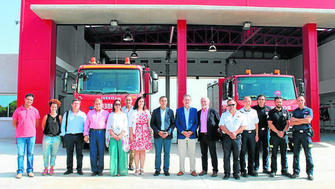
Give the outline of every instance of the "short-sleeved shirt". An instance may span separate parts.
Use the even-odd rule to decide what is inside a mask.
[[[234,117],[229,111],[225,111],[227,112],[222,113],[219,124],[220,126],[223,125],[227,128],[228,131],[233,132],[234,132],[240,128],[238,127],[244,126],[246,125],[244,116],[241,112],[237,111],[236,112],[234,115]]]
[[[23,105],[18,108],[15,111],[12,117],[13,120],[17,120],[16,134],[16,138],[31,137],[37,136],[36,135],[36,120],[41,118],[37,109],[31,106],[31,107],[27,109]]]
[[[290,118],[289,112],[285,109],[283,108],[280,110],[278,110],[275,108],[270,111],[268,117],[269,115],[268,120],[272,121],[272,123],[278,131],[282,131],[284,130],[287,123],[287,119],[288,121]],[[271,135],[275,135],[277,134],[272,131],[271,130]]]
[[[71,110],[64,113],[61,128],[61,134],[59,135],[63,136],[66,134],[76,134],[83,133],[84,131],[84,127],[86,119],[86,117],[87,117],[85,113],[81,111],[78,111],[75,115]],[[67,118],[68,120],[67,129],[65,128],[66,126],[66,116]],[[68,113],[69,113],[68,117],[65,115]]]
[[[259,107],[261,106],[258,105],[251,107],[256,110],[258,115],[259,122],[258,124],[258,128],[259,132],[266,132],[268,129],[268,114],[271,109],[269,106]]]
[[[300,109],[299,107],[295,109],[292,113],[292,117],[300,119],[303,118],[307,118],[305,117],[309,116],[313,118],[313,112],[311,108],[305,107],[302,109]],[[305,130],[311,127],[311,125],[309,124],[300,124],[302,125],[297,125],[293,126],[293,130],[301,130],[301,129]]]
[[[245,130],[255,130],[256,128],[255,124],[258,124],[259,120],[258,119],[257,111],[251,108],[248,110],[244,109],[246,108],[242,108],[238,111],[240,112],[244,115],[246,126]]]

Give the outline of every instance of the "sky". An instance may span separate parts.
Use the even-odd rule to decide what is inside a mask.
[[[20,18],[21,0],[0,0],[0,5],[1,9],[0,14],[0,26],[2,26],[0,32],[0,54],[17,54],[19,49],[19,32],[20,28],[19,23],[17,26],[15,22],[20,20]]]

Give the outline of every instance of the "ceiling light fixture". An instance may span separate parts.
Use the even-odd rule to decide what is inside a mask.
[[[247,21],[243,23],[243,30],[250,30],[252,23],[249,21]]]
[[[138,57],[138,55],[135,50],[133,50],[130,56],[131,59],[137,59]]]
[[[129,42],[134,40],[133,37],[133,36],[129,30],[127,29],[125,34],[123,38],[123,41]]]
[[[280,59],[279,55],[277,53],[277,48],[276,50],[277,45],[276,43],[273,59],[272,57],[272,59],[276,60]]]
[[[118,21],[114,19],[110,21],[110,25],[114,27],[117,27],[118,25]]]
[[[212,40],[211,40],[209,49],[207,50],[210,52],[216,52],[217,50],[215,44],[214,46],[213,33],[213,27],[211,27],[211,36]]]

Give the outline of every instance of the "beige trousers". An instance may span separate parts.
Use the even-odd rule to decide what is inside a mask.
[[[186,153],[187,153],[190,159],[190,172],[195,171],[195,153],[196,143],[197,139],[191,139],[187,138],[185,139],[178,139],[178,147],[179,159],[179,163],[180,171],[185,172],[185,161]]]

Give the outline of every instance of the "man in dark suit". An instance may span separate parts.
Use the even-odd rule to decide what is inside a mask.
[[[183,102],[184,106],[176,110],[176,124],[178,136],[178,144],[179,162],[180,170],[177,175],[180,176],[184,174],[185,170],[185,160],[186,152],[187,152],[190,158],[190,167],[191,175],[193,176],[197,176],[197,174],[195,170],[195,156],[196,138],[197,138],[196,134],[196,130],[198,125],[197,110],[194,108],[190,107],[191,99],[190,95],[185,94],[183,98]]]
[[[153,111],[150,124],[154,132],[155,157],[155,171],[154,176],[158,176],[160,174],[161,168],[161,157],[162,147],[164,150],[164,164],[163,168],[165,176],[169,176],[170,151],[172,135],[175,124],[174,115],[173,110],[167,107],[167,97],[163,96],[159,99],[160,106]]]
[[[201,99],[201,103],[202,109],[198,111],[198,121],[199,119],[198,126],[198,133],[200,143],[202,163],[202,172],[199,173],[199,176],[203,176],[203,175],[207,174],[208,168],[208,149],[209,149],[212,161],[213,172],[212,177],[216,177],[218,172],[218,163],[216,149],[217,134],[218,132],[219,117],[218,113],[215,109],[209,108],[209,106],[210,100],[206,97],[202,97]]]

